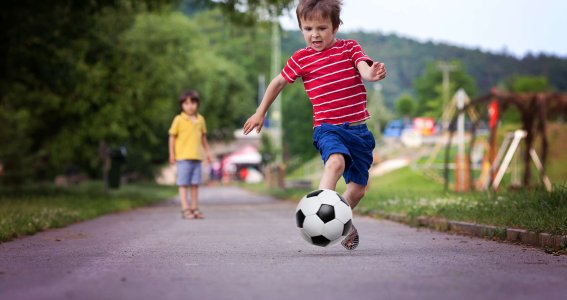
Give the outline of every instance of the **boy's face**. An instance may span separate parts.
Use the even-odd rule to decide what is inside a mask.
[[[197,113],[198,107],[198,103],[196,102],[192,102],[190,97],[187,97],[185,101],[182,104],[182,111],[189,115],[194,115]]]
[[[331,20],[328,18],[323,18],[319,17],[317,18],[305,19],[301,18],[301,30],[305,39],[307,46],[312,48],[317,51],[322,51],[330,47],[334,44],[335,40],[335,36],[338,29],[339,28],[333,29]]]

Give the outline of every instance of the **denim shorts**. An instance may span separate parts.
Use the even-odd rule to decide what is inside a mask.
[[[373,161],[373,150],[375,147],[375,140],[373,135],[368,129],[367,125],[365,124],[351,126],[347,123],[340,125],[332,125],[324,123],[315,128],[313,134],[313,146],[320,152],[322,159],[325,163],[332,154],[343,154],[345,161],[345,169],[343,175],[346,183],[353,182],[364,186],[368,185],[369,171]]]
[[[177,176],[177,185],[182,186],[199,185],[202,180],[202,175],[201,160],[176,160]]]

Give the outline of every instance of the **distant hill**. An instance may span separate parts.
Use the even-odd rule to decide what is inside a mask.
[[[486,92],[501,81],[514,75],[529,75],[546,76],[556,91],[567,92],[567,59],[542,54],[534,55],[529,55],[521,59],[505,54],[496,54],[439,43],[427,42],[423,43],[412,39],[397,36],[378,33],[355,32],[341,33],[337,37],[344,39],[354,39],[358,41],[369,56],[386,64],[388,72],[388,78],[382,82],[385,101],[388,106],[392,107],[393,103],[403,91],[413,93],[413,83],[415,79],[421,76],[427,64],[432,61],[447,60],[458,60],[462,62],[467,72],[476,79],[478,89],[481,94]],[[286,31],[282,36],[282,57],[288,57],[299,48],[306,47],[300,31]]]

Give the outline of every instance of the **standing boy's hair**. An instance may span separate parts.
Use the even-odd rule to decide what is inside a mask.
[[[178,103],[179,101],[179,106],[182,107],[182,104],[187,100],[185,99],[190,98],[190,101],[193,103],[197,103],[197,106],[199,106],[200,102],[200,100],[198,92],[194,90],[187,90],[189,91],[185,91],[179,96]]]
[[[330,19],[333,27],[333,30],[337,29],[342,22],[340,16],[342,1],[340,0],[300,0],[300,2],[296,9],[296,13],[300,30],[301,28],[301,19],[309,20],[307,19],[317,18]]]

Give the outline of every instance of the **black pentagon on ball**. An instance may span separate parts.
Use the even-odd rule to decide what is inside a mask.
[[[305,216],[301,210],[298,210],[296,214],[296,221],[297,227],[302,228],[303,228],[303,223],[305,219]]]
[[[323,193],[323,190],[316,190],[314,191],[313,191],[306,195],[306,198],[314,197],[318,196],[322,191]]]
[[[327,223],[335,219],[335,211],[333,206],[331,205],[326,204],[322,204],[316,214],[318,215],[321,220],[325,223]]]
[[[352,226],[352,220],[350,220],[345,224],[344,225],[342,235],[342,236],[346,236],[349,233]]]
[[[311,238],[313,244],[319,246],[324,247],[330,244],[331,241],[325,237],[321,235],[318,236],[312,237]]]

